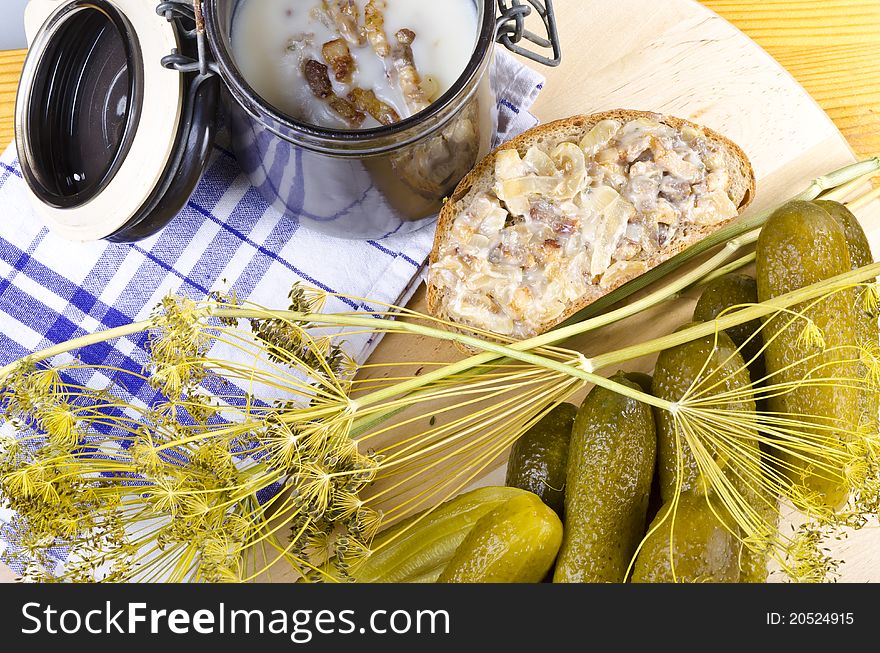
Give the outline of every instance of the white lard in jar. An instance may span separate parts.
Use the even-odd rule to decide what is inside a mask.
[[[264,99],[285,114],[309,124],[335,129],[364,129],[395,123],[424,109],[450,89],[464,71],[474,51],[478,35],[478,16],[475,0],[243,0],[236,9],[232,29],[232,49],[235,62],[247,83]]]

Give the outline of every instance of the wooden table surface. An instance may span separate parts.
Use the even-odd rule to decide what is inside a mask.
[[[880,0],[704,0],[703,4],[716,11],[754,39],[787,68],[827,112],[839,127],[858,155],[863,157],[880,153],[880,11]],[[0,145],[11,141],[13,136],[12,120],[16,88],[25,51],[0,51]],[[561,3],[583,0],[556,0]]]

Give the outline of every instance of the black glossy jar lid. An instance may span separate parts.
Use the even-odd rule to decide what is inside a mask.
[[[191,69],[183,72],[162,64],[173,53],[180,61],[198,56],[185,3],[166,2],[167,12],[160,16],[155,5],[144,0],[30,0],[25,17],[30,47],[17,96],[15,122],[17,147],[23,173],[37,211],[51,230],[70,240],[85,241],[104,239],[127,241],[145,238],[165,226],[185,205],[203,173],[213,140],[219,84],[218,78]]]

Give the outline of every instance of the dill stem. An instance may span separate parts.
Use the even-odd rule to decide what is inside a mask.
[[[279,318],[293,321],[338,326],[382,326],[390,332],[402,332],[455,342],[485,351],[490,360],[501,357],[510,358],[565,374],[598,385],[661,409],[670,409],[671,403],[618,384],[593,373],[588,364],[584,368],[556,361],[527,351],[535,348],[534,340],[522,342],[510,347],[466,335],[417,324],[386,319],[348,315],[307,314],[287,311],[272,311]],[[480,357],[475,356],[419,377],[370,393],[350,402],[352,409],[378,403],[422,387],[435,380],[441,380],[457,372],[464,372],[481,363],[473,362]],[[216,317],[250,317],[248,309],[232,308],[217,308],[211,314]],[[570,337],[565,334],[558,339]]]
[[[32,354],[18,361],[12,363],[0,369],[0,384],[19,366],[22,361],[39,362],[81,348],[101,343],[107,341],[134,335],[150,328],[154,325],[152,321],[148,320],[94,333],[72,340],[61,343]]]
[[[880,186],[846,204],[851,211],[857,211],[880,197]]]
[[[746,308],[739,310],[710,322],[703,323],[672,334],[643,343],[597,356],[591,359],[593,367],[597,370],[662,351],[757,319],[763,318],[801,303],[817,299],[829,293],[875,279],[880,273],[880,262],[869,265]]]
[[[822,194],[819,199],[833,201],[842,202],[854,192],[866,184],[870,182],[877,173],[877,171],[871,171],[866,174],[850,181]]]
[[[713,281],[726,275],[735,272],[756,261],[756,252],[751,252],[719,268],[699,281],[699,282],[692,287],[701,287],[707,285]]]

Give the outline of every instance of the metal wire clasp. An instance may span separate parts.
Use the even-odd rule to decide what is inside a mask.
[[[158,4],[156,10],[159,15],[163,16],[170,22],[176,23],[183,38],[196,40],[197,45],[198,59],[194,59],[174,50],[168,55],[162,58],[161,63],[164,67],[176,70],[182,73],[197,73],[202,77],[209,77],[219,72],[216,62],[212,59],[207,45],[202,8],[202,0],[164,0]]]
[[[556,19],[551,0],[527,0],[527,4],[521,0],[498,0],[499,16],[496,23],[496,40],[511,51],[538,63],[552,67],[558,66],[563,58]],[[534,10],[543,20],[547,35],[547,39],[527,29],[524,21]],[[538,53],[518,45],[524,39],[543,49],[552,51],[552,57]]]

